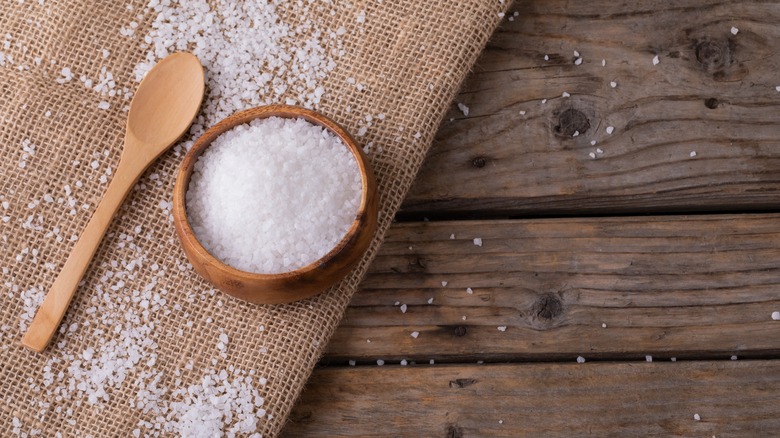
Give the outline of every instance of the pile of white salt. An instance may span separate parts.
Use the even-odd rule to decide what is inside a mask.
[[[287,272],[303,267],[323,257],[343,239],[356,217],[360,205],[362,188],[361,177],[355,157],[341,139],[328,130],[304,120],[272,117],[253,121],[236,127],[220,135],[203,153],[195,164],[186,196],[186,207],[188,220],[199,242],[214,256],[224,263],[243,271],[267,274]]]

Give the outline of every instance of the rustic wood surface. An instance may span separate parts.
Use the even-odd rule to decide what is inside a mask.
[[[526,364],[434,366],[327,368],[315,371],[311,385],[306,389],[283,434],[287,437],[326,437],[339,436],[384,437],[559,437],[585,436],[742,437],[775,436],[780,429],[780,394],[777,390],[780,361],[718,361],[712,362]]]
[[[471,221],[402,223],[393,227],[328,347],[327,359],[341,363],[350,359],[372,362],[378,359],[398,361],[402,359],[462,361],[489,360],[574,360],[579,354],[588,358],[643,359],[645,355],[728,359],[732,355],[764,356],[780,354],[780,321],[772,321],[771,312],[780,308],[780,214],[721,215]],[[473,238],[482,238],[482,247],[473,245]],[[398,304],[405,304],[405,314]]]
[[[521,14],[511,22],[505,21],[483,54],[457,100],[471,108],[467,118],[453,105],[452,122],[444,123],[402,211],[407,217],[490,216],[712,210],[721,212],[780,208],[780,153],[777,124],[780,117],[779,69],[780,5],[775,1],[714,2],[705,0],[624,2],[516,1],[514,8]],[[574,65],[574,50],[581,54],[582,65]],[[658,55],[660,63],[653,66],[653,56]],[[612,135],[606,133],[607,126],[615,127]]]
[[[387,239],[294,412],[283,436],[436,436],[440,437],[549,436],[770,436],[780,432],[780,322],[771,318],[780,308],[780,96],[780,62],[780,1],[587,2],[523,0],[514,3],[519,14],[499,29],[456,101],[470,107],[466,117],[453,104],[452,121],[444,123],[415,185]],[[584,61],[575,65],[575,49]]]

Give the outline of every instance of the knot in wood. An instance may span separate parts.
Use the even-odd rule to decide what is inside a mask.
[[[460,379],[456,379],[449,382],[449,387],[452,388],[463,388],[474,384],[478,381],[475,379],[458,378]]]
[[[478,156],[474,158],[471,161],[472,166],[476,167],[477,168],[482,168],[486,165],[487,161],[488,160],[484,157],[482,156]]]
[[[463,436],[463,432],[461,428],[457,425],[449,425],[447,429],[446,436],[448,438],[462,438]]]
[[[590,125],[589,120],[583,112],[576,109],[570,108],[560,113],[558,123],[554,128],[556,133],[565,137],[572,137],[575,133],[584,134],[589,129]]]
[[[729,55],[729,46],[727,42],[708,41],[699,42],[696,46],[696,60],[708,71],[712,71],[720,69],[727,64]]]
[[[539,298],[534,305],[534,314],[538,317],[545,320],[550,320],[562,314],[563,312],[563,303],[557,296],[551,293],[547,293]]]
[[[704,101],[706,107],[710,109],[715,109],[718,107],[719,103],[718,99],[714,98],[709,98]]]

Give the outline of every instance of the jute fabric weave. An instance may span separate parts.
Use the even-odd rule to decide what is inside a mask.
[[[42,355],[27,351],[18,343],[37,300],[48,290],[108,184],[100,179],[119,163],[126,114],[121,96],[102,97],[84,88],[78,75],[98,78],[104,65],[113,73],[117,90],[137,88],[133,69],[146,55],[140,43],[153,20],[142,2],[45,0],[35,1],[0,0],[0,269],[0,436],[41,432],[41,436],[130,436],[138,428],[143,436],[156,431],[138,424],[156,423],[154,408],[137,406],[138,392],[167,387],[161,398],[164,402],[174,389],[199,384],[208,370],[254,370],[254,385],[265,400],[257,431],[268,437],[278,434],[348,304],[416,174],[437,129],[458,88],[511,2],[495,0],[432,1],[402,0],[334,2],[337,13],[317,17],[322,28],[345,28],[342,57],[322,85],[327,91],[318,109],[354,133],[360,129],[366,114],[385,114],[359,141],[373,144],[370,156],[380,189],[380,225],[376,238],[358,267],[337,286],[314,298],[288,305],[264,306],[245,303],[214,290],[191,270],[176,238],[167,203],[170,199],[181,153],[169,151],[146,172],[113,221],[51,346]],[[55,389],[68,386],[76,368],[85,366],[85,355],[109,354],[123,336],[115,330],[139,333],[134,345],[144,357],[107,384],[107,398],[91,404],[80,388]],[[290,2],[279,14],[294,19],[297,2]],[[120,264],[143,254],[144,261],[130,270]],[[73,81],[57,83],[65,66],[75,74]],[[132,38],[120,32],[132,21],[139,23]],[[226,350],[217,349],[221,333],[230,337]],[[153,307],[132,296],[151,294]],[[364,9],[366,20],[358,26],[354,15]],[[108,324],[97,318],[94,309],[110,316]],[[108,111],[97,108],[101,99],[111,102]],[[131,272],[120,279],[113,275],[118,271]]]

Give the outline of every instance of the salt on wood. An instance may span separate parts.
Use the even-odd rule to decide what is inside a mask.
[[[339,138],[328,130],[304,120],[271,117],[266,119],[257,119],[223,133],[208,147],[195,165],[186,197],[188,219],[199,242],[213,255],[224,263],[247,272],[270,274],[286,272],[301,268],[320,259],[340,242],[356,218],[361,198],[361,176],[354,156]]]

